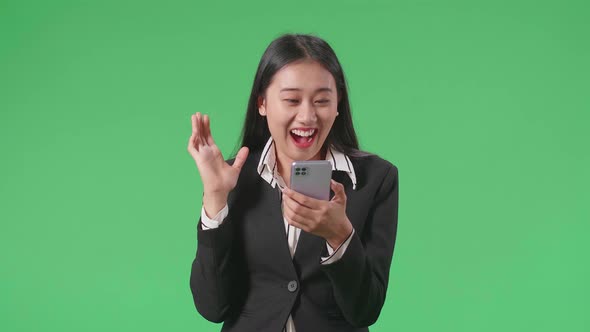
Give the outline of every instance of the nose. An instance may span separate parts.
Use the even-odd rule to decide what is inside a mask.
[[[317,121],[317,117],[315,108],[312,103],[313,102],[304,102],[303,104],[302,102],[298,111],[297,118],[298,121],[305,125],[313,124]]]

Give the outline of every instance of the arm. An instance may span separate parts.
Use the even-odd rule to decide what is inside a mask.
[[[385,300],[390,268],[395,242],[397,227],[398,203],[398,169],[393,165],[384,177],[384,181],[377,192],[372,210],[368,217],[363,234],[353,233],[347,248],[340,259],[330,264],[322,264],[321,268],[327,275],[333,286],[335,299],[348,322],[357,327],[363,327],[371,325],[377,320]]]
[[[190,278],[190,286],[195,306],[198,312],[205,318],[210,321],[218,323],[224,321],[230,307],[230,297],[232,281],[231,276],[237,275],[233,269],[235,268],[232,260],[233,224],[230,216],[227,216],[217,228],[207,229],[204,227],[202,215],[197,226],[197,250],[195,259],[193,260]]]
[[[221,322],[226,318],[230,307],[230,287],[233,283],[232,277],[237,275],[233,270],[237,269],[232,253],[232,246],[234,234],[234,227],[230,212],[224,223],[213,229],[204,230],[201,219],[197,226],[197,252],[192,264],[190,280],[190,286],[196,308],[203,317],[214,322]],[[225,161],[211,134],[209,117],[198,112],[191,116],[192,130],[187,149],[196,163],[203,186],[203,207],[212,215],[216,215],[227,202],[237,184],[240,173],[249,153],[249,148],[243,147],[239,150],[235,158],[229,161]],[[232,206],[231,200],[228,204]]]

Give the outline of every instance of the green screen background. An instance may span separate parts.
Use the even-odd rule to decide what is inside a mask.
[[[189,288],[190,266],[196,250],[196,232],[202,189],[197,169],[185,146],[191,131],[190,114],[199,111],[210,114],[213,134],[226,157],[235,149],[257,63],[269,41],[286,32],[312,33],[326,39],[338,54],[348,79],[354,119],[362,147],[398,165],[400,177],[399,228],[386,302],[374,331],[590,331],[589,157],[590,93],[590,5],[584,1],[298,1],[294,2],[106,1],[30,1],[0,0],[0,223],[0,328],[4,331],[218,331],[222,326],[205,321],[195,310]]]

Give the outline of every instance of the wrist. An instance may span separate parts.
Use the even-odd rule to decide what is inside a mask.
[[[228,194],[221,192],[216,193],[206,192],[203,195],[203,206],[205,210],[206,215],[210,218],[212,218],[220,212],[227,203]]]
[[[347,222],[345,226],[340,228],[340,230],[331,237],[327,238],[326,239],[331,248],[335,250],[343,244],[350,235],[352,232],[353,228],[350,222],[350,221],[347,220]]]
[[[208,195],[213,196],[227,195],[229,191],[224,188],[225,187],[213,185],[208,185],[204,184],[203,187],[203,193]]]

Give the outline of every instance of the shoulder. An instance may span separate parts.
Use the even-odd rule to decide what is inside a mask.
[[[379,155],[361,151],[356,154],[352,154],[348,156],[351,161],[355,167],[355,172],[358,168],[359,171],[367,170],[371,170],[371,173],[383,174],[384,173],[394,172],[397,173],[398,169],[396,165],[389,161],[379,156]]]
[[[349,159],[353,164],[357,179],[357,183],[361,186],[380,187],[383,185],[390,186],[397,182],[398,176],[398,167],[390,161],[383,158],[376,154],[359,151],[359,153],[349,155]]]

